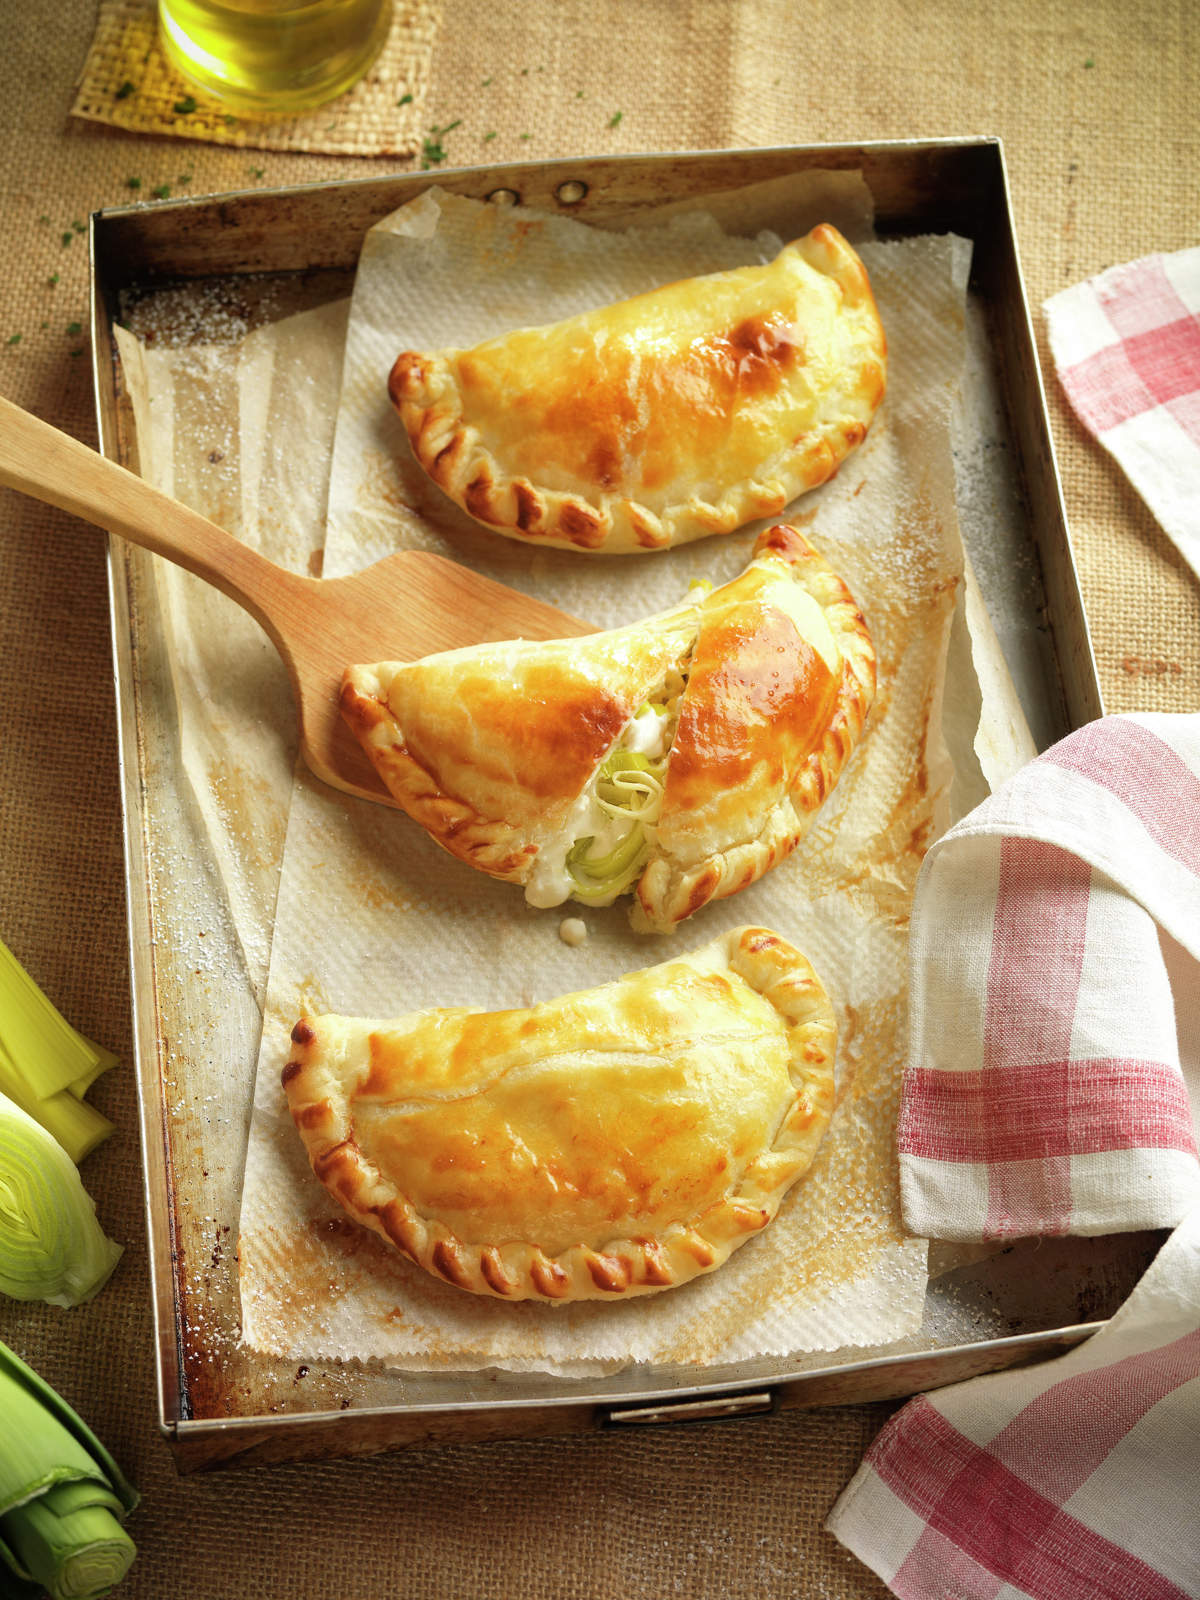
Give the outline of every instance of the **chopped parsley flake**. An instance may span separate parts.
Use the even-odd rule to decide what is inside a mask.
[[[78,220],[74,220],[71,225],[74,232],[78,235],[83,234],[86,230],[86,224]]]
[[[608,126],[611,129],[615,128],[620,124],[623,119],[623,111],[618,111],[609,119]]]
[[[189,184],[192,180],[194,174],[188,173],[180,174],[177,178],[177,183],[184,185]]]
[[[60,276],[57,272],[50,275],[47,280],[48,285],[52,288],[56,287],[60,280]]]
[[[48,215],[44,214],[38,217],[39,223],[43,225],[50,225],[51,219]]]
[[[153,188],[150,192],[155,199],[165,199],[169,197],[171,192],[168,184],[163,183]]]
[[[482,81],[482,87],[490,86],[494,79],[490,76]]]
[[[84,349],[82,346],[71,350],[70,353],[71,357],[79,357],[84,353]]]
[[[497,131],[487,131],[482,136],[483,142],[489,142],[499,136],[498,135]]]
[[[414,99],[412,92],[407,92],[395,102],[398,108],[412,103]]]
[[[460,118],[449,124],[441,127],[436,125],[431,128],[428,135],[422,140],[422,170],[432,165],[440,163],[446,159],[447,153],[441,141],[450,132],[462,124]]]
[[[222,119],[225,125],[230,126],[234,125],[238,122],[238,118],[234,115],[228,113],[223,115]]]
[[[135,92],[135,85],[129,80],[125,80],[115,92],[114,98],[118,100],[123,100]]]
[[[61,244],[63,248],[68,247],[72,242],[75,235],[70,231],[64,231],[61,236]]]
[[[22,338],[22,334],[18,332],[9,336],[6,343],[11,346],[18,344]]]
[[[1089,69],[1094,68],[1095,64],[1094,58],[1090,57],[1085,60],[1084,65],[1085,69]]]
[[[256,179],[261,179],[264,175],[265,169],[258,167],[252,167],[248,169],[251,176]]]
[[[185,115],[191,114],[197,110],[197,100],[190,94],[173,104],[173,110],[176,114]]]
[[[67,334],[72,335],[77,335],[82,332],[82,324],[78,321],[73,321],[67,325],[66,330]]]
[[[136,176],[132,176],[126,179],[126,187],[132,191],[140,190],[142,186],[142,179]]]

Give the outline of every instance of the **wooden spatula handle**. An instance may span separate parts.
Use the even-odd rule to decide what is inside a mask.
[[[68,512],[162,556],[198,575],[243,605],[274,636],[272,617],[281,596],[312,582],[280,568],[213,523],[75,439],[0,397],[0,483]]]

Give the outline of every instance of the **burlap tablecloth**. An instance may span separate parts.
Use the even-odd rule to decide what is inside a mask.
[[[86,1414],[145,1493],[131,1526],[140,1552],[122,1596],[216,1600],[297,1595],[316,1600],[377,1596],[635,1600],[640,1597],[880,1596],[887,1591],[822,1531],[823,1517],[889,1408],[864,1407],[644,1434],[448,1447],[351,1462],[179,1479],[154,1425],[153,1364],[133,1081],[129,1067],[111,1072],[93,1095],[121,1131],[87,1163],[86,1180],[110,1231],[129,1246],[116,1278],[93,1304],[71,1312],[0,1302],[0,1333]],[[1010,3],[970,7],[957,0],[851,8],[790,0],[446,0],[429,101],[430,125],[462,124],[445,137],[448,162],[640,150],[965,134],[1003,137],[1031,303],[1114,262],[1200,242],[1196,64],[1200,59],[1200,12],[1191,0]],[[76,1024],[130,1060],[125,918],[103,540],[86,527],[14,495],[0,497],[0,932]],[[67,118],[95,20],[94,0],[23,1],[0,11],[3,225],[0,235],[0,392],[94,443],[86,312],[85,251],[74,226],[90,211],[160,187],[192,193],[365,174],[371,164],[346,158],[247,152],[130,135]],[[1050,404],[1077,556],[1109,710],[1200,707],[1200,590],[1113,464],[1082,435],[1050,380]]]

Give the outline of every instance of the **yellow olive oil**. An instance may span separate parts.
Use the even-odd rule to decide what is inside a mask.
[[[367,71],[384,45],[392,19],[392,0],[159,0],[159,31],[167,56],[175,68],[199,89],[241,115],[264,117],[284,116],[311,109],[343,93]]]

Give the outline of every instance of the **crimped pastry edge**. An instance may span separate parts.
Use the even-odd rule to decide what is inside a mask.
[[[523,884],[539,851],[523,829],[499,819],[485,816],[472,806],[445,793],[430,772],[411,753],[405,744],[396,742],[389,731],[395,722],[386,706],[385,690],[375,665],[355,665],[346,670],[340,695],[340,713],[359,741],[385,785],[402,809],[441,847],[456,858],[496,879]]]
[[[484,1247],[459,1240],[445,1224],[424,1217],[387,1181],[354,1142],[348,1093],[322,1093],[329,1085],[312,1082],[322,1019],[302,1018],[292,1030],[293,1051],[281,1075],[289,1107],[316,1177],[350,1217],[372,1230],[432,1276],[466,1291],[493,1298],[559,1304],[628,1298],[677,1287],[722,1265],[734,1250],[773,1219],[786,1192],[809,1168],[833,1116],[836,1031],[831,1001],[807,957],[769,928],[745,926],[729,931],[683,959],[706,969],[733,972],[776,1009],[788,1028],[791,1081],[796,1092],[771,1144],[741,1171],[736,1192],[687,1225],[673,1225],[662,1238],[614,1238],[598,1250],[582,1244],[550,1256],[529,1240]]]

